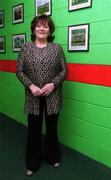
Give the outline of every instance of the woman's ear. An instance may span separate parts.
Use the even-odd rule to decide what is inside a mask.
[[[33,35],[35,35],[35,30],[34,28]]]
[[[50,37],[50,33],[51,34],[49,30],[48,37]]]

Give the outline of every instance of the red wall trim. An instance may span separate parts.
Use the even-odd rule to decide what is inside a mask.
[[[111,86],[111,65],[105,65],[89,64],[67,64],[68,66],[68,73],[67,80],[77,82],[92,84],[104,86]]]
[[[111,86],[111,65],[104,65],[88,64],[73,64],[69,63],[67,64],[68,70],[68,74],[66,80],[71,81],[84,83],[91,84],[99,85],[104,86]],[[16,61],[14,60],[0,60],[0,71],[15,73],[16,71]]]
[[[16,60],[0,60],[0,71],[8,72],[15,73],[16,71]]]

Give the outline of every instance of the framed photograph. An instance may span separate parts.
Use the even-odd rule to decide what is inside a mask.
[[[68,50],[71,51],[89,51],[89,24],[81,24],[79,25],[69,26],[68,29]]]
[[[0,28],[4,27],[4,11],[2,11],[4,10],[0,11]]]
[[[0,53],[5,53],[6,49],[5,44],[5,37],[3,36],[1,37],[0,38]]]
[[[22,23],[24,19],[24,8],[23,4],[18,4],[20,5],[13,6],[12,10],[12,14],[13,24],[20,23]]]
[[[13,35],[13,51],[15,52],[19,52],[22,46],[26,41],[26,34],[20,34],[16,35]]]
[[[36,6],[36,16],[37,16],[42,14],[51,15],[52,7],[52,0],[35,0]]]
[[[78,10],[78,9],[87,8],[92,6],[92,0],[69,0],[69,11]]]

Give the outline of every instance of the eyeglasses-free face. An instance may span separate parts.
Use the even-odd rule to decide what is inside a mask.
[[[46,40],[49,34],[50,34],[50,30],[47,22],[41,23],[42,22],[38,22],[35,28],[34,32],[36,36],[36,38],[42,39]]]

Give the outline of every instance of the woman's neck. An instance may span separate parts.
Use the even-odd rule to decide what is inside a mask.
[[[46,40],[42,39],[37,39],[35,40],[36,46],[41,48],[47,46],[47,42],[48,44],[47,39]]]

